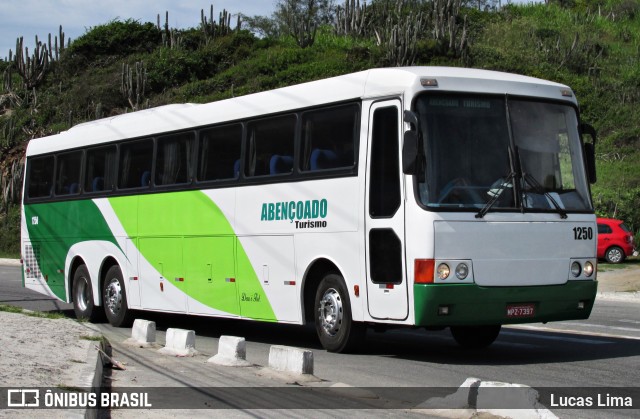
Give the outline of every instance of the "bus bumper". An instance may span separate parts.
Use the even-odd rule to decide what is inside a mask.
[[[475,284],[414,284],[415,325],[419,326],[453,326],[530,323],[582,319],[588,318],[593,306],[597,290],[597,281],[569,281],[563,285],[507,287],[482,287]]]

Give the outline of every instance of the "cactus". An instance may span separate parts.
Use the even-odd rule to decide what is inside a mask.
[[[368,27],[369,21],[367,18],[367,8],[366,1],[363,1],[362,5],[360,4],[360,0],[345,0],[344,6],[336,8],[336,17],[334,27],[336,34],[340,35],[360,37],[365,35]]]
[[[133,70],[129,64],[123,63],[122,69],[121,88],[121,92],[128,101],[134,111],[139,110],[144,97],[147,78],[147,74],[146,67],[143,61],[135,62],[135,68],[136,78],[133,77]]]
[[[214,21],[213,14],[213,5],[210,5],[209,18],[206,17],[203,9],[201,9],[201,28],[205,37],[205,42],[207,43],[214,38],[227,35],[233,31],[231,27],[231,21],[232,15],[225,9],[219,13],[218,22]],[[241,25],[241,17],[238,15],[236,26],[236,30],[240,31]]]
[[[12,66],[9,65],[5,70],[3,73],[3,90],[6,92],[12,92],[13,88],[12,83]]]
[[[52,44],[52,36],[50,32],[48,35],[48,45],[49,61],[58,61],[65,48],[65,34],[62,29],[62,24],[59,27],[59,36],[54,37],[54,41]]]
[[[47,47],[39,41],[37,35],[35,38],[36,46],[32,56],[29,56],[29,52],[27,47],[23,48],[23,37],[18,38],[16,44],[16,54],[14,60],[16,70],[23,80],[25,89],[31,90],[38,86],[42,81],[49,67],[49,57]]]

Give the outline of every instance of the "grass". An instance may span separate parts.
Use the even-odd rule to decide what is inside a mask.
[[[598,262],[598,272],[602,272],[625,269],[636,266],[640,266],[640,256],[636,257],[630,257],[626,258],[624,262],[618,264],[614,264],[603,262]]]
[[[20,313],[24,312],[23,311],[23,309],[19,307],[12,306],[3,304],[0,304],[0,312]]]
[[[18,253],[8,252],[4,252],[0,251],[0,259],[20,259],[20,254]]]
[[[59,319],[67,318],[63,313],[55,312],[40,312],[28,310],[22,309],[24,308],[4,304],[0,304],[0,312],[6,312],[22,314],[27,315],[32,317],[52,319],[54,320]]]

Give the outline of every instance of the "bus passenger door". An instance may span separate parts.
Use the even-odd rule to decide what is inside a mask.
[[[378,319],[405,320],[408,315],[408,291],[404,260],[404,202],[400,163],[401,113],[401,102],[396,100],[373,103],[369,112],[368,153],[367,165],[365,231],[368,309],[371,316]]]

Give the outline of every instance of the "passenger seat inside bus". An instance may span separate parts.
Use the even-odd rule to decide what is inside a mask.
[[[309,168],[311,171],[334,168],[338,166],[338,158],[335,152],[331,150],[325,149],[314,149],[310,156],[310,164]]]
[[[270,174],[273,175],[278,174],[291,173],[293,169],[293,157],[285,155],[273,155],[270,160]]]
[[[93,192],[100,191],[104,190],[104,178],[102,177],[95,177],[92,182],[92,187],[91,191]]]
[[[150,182],[150,178],[151,172],[147,170],[148,171],[144,171],[141,177],[141,185],[142,187],[146,187],[149,186]]]

